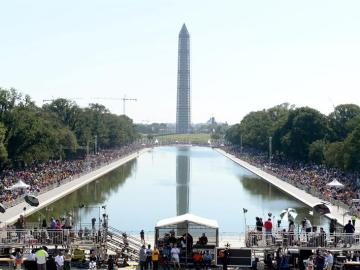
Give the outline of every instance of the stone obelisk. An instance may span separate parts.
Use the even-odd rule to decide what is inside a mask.
[[[177,89],[177,100],[176,123],[176,133],[189,133],[191,130],[191,109],[190,80],[190,36],[185,24],[184,23],[179,34],[178,53],[178,66]]]

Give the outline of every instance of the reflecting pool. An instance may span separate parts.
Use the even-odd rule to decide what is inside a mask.
[[[44,218],[59,217],[70,213],[78,224],[90,223],[91,219],[101,217],[106,211],[111,226],[127,231],[153,230],[155,225],[158,220],[189,212],[204,217],[217,220],[222,232],[243,232],[245,224],[254,225],[256,216],[262,217],[264,221],[270,212],[276,221],[281,211],[287,207],[295,208],[298,214],[295,222],[300,223],[305,216],[311,219],[315,225],[328,223],[327,219],[318,217],[314,220],[309,213],[310,209],[305,205],[289,196],[247,170],[210,148],[202,147],[180,146],[176,147],[157,147],[67,196],[31,216],[30,220],[35,222]],[[282,225],[288,226],[286,221],[282,221]],[[244,215],[243,208],[249,211]],[[80,204],[86,207],[79,208]]]

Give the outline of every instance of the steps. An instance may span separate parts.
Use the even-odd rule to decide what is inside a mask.
[[[138,261],[139,259],[139,251],[142,245],[141,240],[133,236],[131,236],[115,228],[109,226],[107,229],[106,238],[107,248],[115,252],[121,251],[124,255],[128,256],[129,260],[132,261]]]

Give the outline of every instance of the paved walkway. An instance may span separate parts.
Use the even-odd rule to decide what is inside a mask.
[[[39,199],[40,205],[37,207],[32,207],[24,202],[7,209],[5,213],[0,215],[0,222],[1,220],[0,228],[6,224],[10,224],[15,223],[20,214],[24,214],[23,208],[26,207],[26,217],[54,202],[78,189],[113,170],[131,160],[138,157],[143,153],[150,150],[150,148],[146,148],[127,156],[126,156],[100,168],[81,176],[80,177],[42,194],[36,197]]]
[[[324,201],[310,194],[305,191],[298,188],[268,173],[263,171],[257,167],[254,166],[238,158],[233,155],[226,152],[221,149],[217,149],[215,150],[232,160],[246,169],[252,172],[291,196],[312,208],[316,205]],[[331,204],[327,205],[330,209],[330,214],[325,215],[329,218],[336,218],[339,224],[343,225],[347,223],[347,221],[351,219],[351,215],[347,214],[345,209],[341,207],[335,206]],[[359,232],[360,230],[360,221],[357,219],[356,226],[356,231]]]

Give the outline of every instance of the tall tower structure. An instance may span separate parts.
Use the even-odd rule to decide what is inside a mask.
[[[176,123],[176,133],[189,133],[191,128],[191,121],[190,88],[190,36],[185,24],[184,23],[179,34],[178,53],[178,65],[177,88],[177,100]]]

